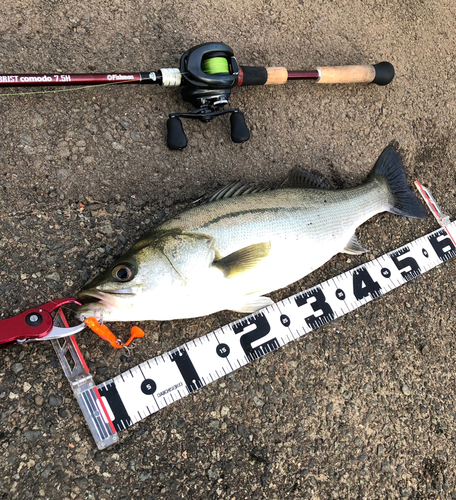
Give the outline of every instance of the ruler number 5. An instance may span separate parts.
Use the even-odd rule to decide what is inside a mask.
[[[401,249],[393,252],[389,254],[394,263],[397,268],[401,273],[404,279],[408,281],[421,274],[421,270],[416,260],[412,257],[408,256],[404,257],[404,255],[410,252],[410,247],[405,247]]]

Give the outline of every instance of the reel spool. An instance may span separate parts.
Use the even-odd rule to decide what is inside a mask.
[[[183,54],[180,63],[180,72],[182,76],[182,98],[193,105],[195,109],[182,113],[171,113],[167,122],[167,129],[168,135],[167,144],[170,149],[176,150],[186,148],[187,140],[180,118],[198,119],[203,122],[208,122],[217,116],[230,113],[231,133],[232,142],[241,143],[246,141],[251,137],[245,121],[244,115],[238,108],[224,109],[231,94],[231,89],[238,84],[239,66],[232,50],[229,46],[221,43],[206,43],[194,47]]]

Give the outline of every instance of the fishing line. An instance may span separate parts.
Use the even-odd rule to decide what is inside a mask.
[[[119,85],[127,83],[123,81],[115,81],[113,82],[104,83],[102,84],[86,85],[82,87],[76,87],[63,89],[40,91],[21,92],[7,93],[0,93],[0,98],[6,97],[19,96],[35,95],[42,94],[47,94],[76,91],[110,86]],[[152,81],[151,77],[144,77],[142,82]],[[221,67],[219,66],[213,66],[209,65],[210,67],[216,69]],[[180,75],[185,75],[186,73],[181,72]],[[212,74],[211,72],[207,74]]]
[[[223,57],[214,57],[212,58],[206,59],[202,61],[202,68],[204,72],[210,75],[219,74],[229,74],[229,64],[227,59]]]
[[[6,97],[17,96],[22,96],[44,94],[48,94],[64,92],[69,92],[82,90],[91,89],[99,87],[104,87],[122,84],[123,82],[109,82],[109,83],[93,85],[89,85],[81,87],[62,89],[42,91],[21,92],[9,93],[5,94],[0,92],[0,98]]]

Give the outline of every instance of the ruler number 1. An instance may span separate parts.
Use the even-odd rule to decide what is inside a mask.
[[[181,348],[176,350],[169,354],[170,360],[173,362],[175,362],[185,382],[187,388],[190,393],[195,391],[202,387],[202,382],[198,374],[188,353],[185,348]]]

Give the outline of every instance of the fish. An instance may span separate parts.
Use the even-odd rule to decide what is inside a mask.
[[[314,271],[340,252],[357,255],[367,252],[360,244],[355,232],[360,225],[375,215],[385,211],[411,218],[423,219],[427,217],[426,209],[409,187],[401,157],[390,144],[382,152],[365,182],[357,187],[332,190],[301,170],[292,171],[289,186],[267,191],[258,191],[238,186],[223,190],[209,201],[185,211],[154,228],[104,272],[82,288],[78,295],[84,303],[76,311],[81,321],[91,316],[104,321],[122,321],[167,320],[202,317],[225,309],[250,314],[273,303],[266,294],[285,287]]]

